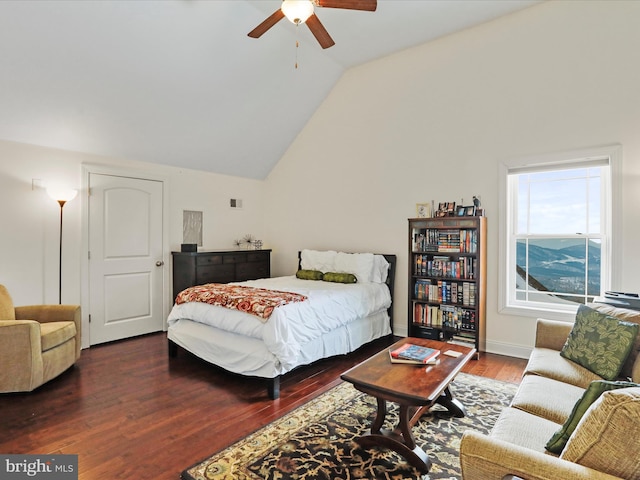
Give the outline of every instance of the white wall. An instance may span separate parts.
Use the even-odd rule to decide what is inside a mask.
[[[407,218],[415,215],[415,203],[469,200],[480,194],[489,217],[487,350],[524,356],[533,342],[534,319],[501,315],[498,311],[498,164],[515,157],[614,143],[623,144],[622,189],[622,283],[614,288],[640,292],[640,259],[635,244],[640,235],[639,207],[640,193],[640,66],[637,61],[637,47],[640,43],[640,2],[550,1],[515,14],[348,71],[265,182],[244,179],[0,141],[0,224],[0,282],[8,286],[16,304],[57,302],[59,206],[41,190],[31,190],[32,178],[68,183],[80,188],[82,163],[124,167],[167,177],[169,188],[169,250],[178,249],[182,239],[182,210],[204,210],[205,248],[232,248],[233,240],[251,232],[273,250],[273,274],[291,274],[296,268],[296,252],[302,248],[325,248],[398,254],[399,258],[395,308],[396,334],[406,333],[407,265]],[[65,205],[63,303],[80,303],[81,281],[81,199],[77,199]],[[244,199],[244,210],[234,212],[227,207],[229,197]]]
[[[182,242],[182,210],[203,210],[203,249],[233,249],[233,240],[249,233],[264,240],[266,249],[271,245],[270,239],[265,238],[262,215],[264,182],[202,172],[39,147],[0,140],[0,221],[3,230],[0,236],[0,283],[6,285],[16,305],[48,303],[58,303],[59,205],[41,189],[32,190],[32,179],[39,179],[46,183],[64,183],[79,190],[82,185],[82,165],[89,165],[166,179],[169,208],[167,215],[169,242],[164,251],[179,250]],[[64,206],[63,245],[63,303],[79,304],[81,300],[82,265],[82,193]],[[243,210],[229,209],[229,198],[242,198]],[[166,294],[171,295],[170,284]],[[89,312],[83,310],[84,318]]]
[[[399,259],[395,311],[395,332],[406,333],[407,304],[407,218],[415,215],[415,204],[430,201],[471,201],[472,195],[480,195],[488,217],[487,351],[525,356],[533,343],[534,318],[507,317],[498,312],[498,222],[502,207],[498,203],[498,166],[502,161],[521,156],[615,143],[623,144],[622,189],[623,257],[621,290],[640,291],[640,256],[635,245],[640,232],[638,205],[640,194],[640,64],[637,59],[640,42],[640,2],[593,1],[553,2],[545,3],[480,26],[348,71],[268,178],[266,196],[271,214],[267,236],[278,240],[273,269],[275,274],[291,272],[295,251],[301,248],[329,248],[397,254]]]

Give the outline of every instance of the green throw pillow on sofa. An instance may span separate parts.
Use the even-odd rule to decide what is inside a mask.
[[[323,276],[323,280],[328,282],[341,283],[348,284],[357,282],[357,277],[350,273],[346,273],[326,272]]]
[[[309,270],[301,269],[296,272],[296,277],[300,279],[309,280],[322,280],[323,278],[323,272],[316,270]]]
[[[580,305],[576,317],[575,323],[563,348],[560,355],[588,369],[606,380],[615,380],[631,350],[638,332],[640,325],[622,321],[614,317],[606,315],[584,305]]]
[[[640,386],[634,382],[597,380],[592,382],[582,396],[574,406],[571,413],[561,428],[550,439],[544,447],[549,451],[556,454],[560,454],[583,416],[589,407],[606,391],[613,390],[621,388],[636,387]]]

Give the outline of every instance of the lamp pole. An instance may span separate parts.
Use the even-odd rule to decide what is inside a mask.
[[[62,290],[62,252],[63,230],[63,208],[67,201],[73,200],[77,194],[77,190],[69,189],[64,189],[51,187],[47,189],[48,195],[52,198],[57,201],[60,206],[60,215],[59,238],[59,304],[62,304],[62,300],[61,296]]]
[[[62,305],[61,297],[62,275],[62,241],[63,219],[63,208],[67,200],[57,199],[60,206],[60,216],[59,239],[59,304]]]

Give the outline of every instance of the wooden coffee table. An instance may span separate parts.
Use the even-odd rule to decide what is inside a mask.
[[[449,386],[455,377],[477,351],[473,348],[431,340],[409,337],[401,340],[342,374],[342,379],[353,384],[355,388],[376,398],[378,407],[376,416],[372,424],[371,433],[355,439],[357,443],[364,448],[380,446],[396,451],[421,472],[428,473],[431,465],[430,459],[423,449],[417,445],[412,433],[412,428],[424,412],[436,404],[443,405],[452,416],[462,417],[466,414],[462,404],[452,397]],[[441,350],[439,365],[429,366],[391,363],[388,350],[394,349],[407,342]],[[395,430],[389,431],[382,428],[387,412],[387,400],[399,404],[400,409],[398,426]],[[462,354],[456,358],[444,354],[448,349]]]

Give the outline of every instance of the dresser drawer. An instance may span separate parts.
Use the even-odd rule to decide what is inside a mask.
[[[227,265],[222,265],[200,266],[197,268],[196,279],[196,284],[215,283],[227,283],[235,280],[235,267],[232,263]]]
[[[268,252],[251,252],[247,254],[247,261],[250,262],[264,262],[269,263],[270,259],[270,253]]]
[[[249,280],[261,278],[265,278],[270,276],[270,266],[268,262],[247,262],[249,263],[238,264],[236,272],[238,278]]]
[[[196,257],[196,265],[200,266],[201,265],[218,265],[223,263],[223,255],[200,255]]]
[[[224,264],[233,263],[233,264],[238,263],[243,263],[247,261],[247,254],[245,253],[236,253],[232,254],[227,254],[223,256],[223,262]]]

